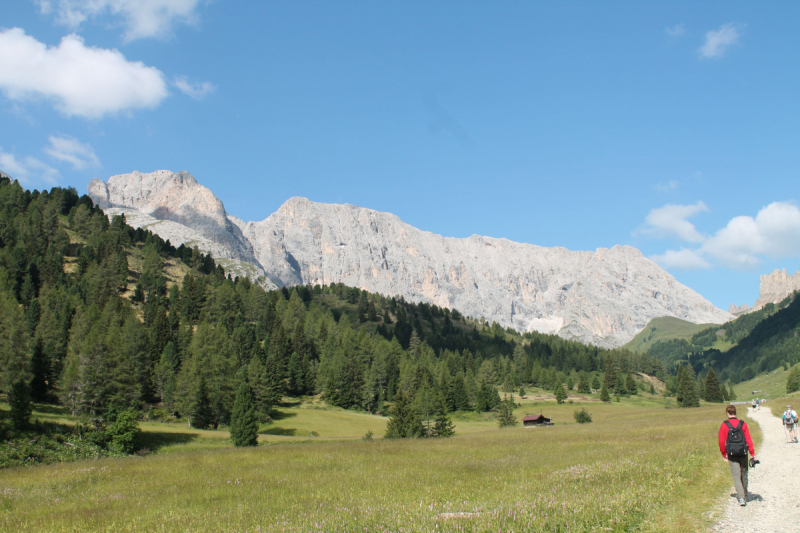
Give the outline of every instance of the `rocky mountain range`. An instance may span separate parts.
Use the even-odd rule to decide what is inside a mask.
[[[737,316],[763,308],[767,303],[777,303],[783,300],[795,291],[800,291],[800,270],[794,274],[787,275],[786,269],[776,269],[774,272],[760,276],[760,288],[759,297],[752,307],[745,304],[738,306],[732,303],[728,311]]]
[[[212,253],[232,273],[258,278],[267,286],[343,283],[373,292],[458,309],[461,313],[523,331],[541,331],[606,347],[624,345],[654,317],[671,316],[697,323],[721,323],[733,318],[685,286],[633,247],[621,246],[589,252],[539,246],[474,235],[466,239],[445,237],[411,227],[395,215],[349,205],[316,203],[304,198],[291,198],[265,220],[249,223],[227,214],[221,201],[187,172],[161,171],[145,174],[137,172],[111,177],[107,183],[95,178],[88,186],[90,197],[110,214],[124,212],[130,225],[146,227],[176,245],[184,243]]]

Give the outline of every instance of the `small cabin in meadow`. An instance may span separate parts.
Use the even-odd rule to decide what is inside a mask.
[[[553,425],[551,419],[541,414],[537,415],[526,415],[522,420],[524,427],[532,427]]]

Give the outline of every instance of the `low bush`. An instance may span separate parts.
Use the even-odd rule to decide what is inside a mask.
[[[579,410],[574,411],[574,417],[577,423],[581,424],[588,423],[592,423],[592,415],[584,407]]]

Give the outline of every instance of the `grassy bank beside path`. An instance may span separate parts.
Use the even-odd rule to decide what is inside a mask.
[[[709,525],[711,511],[727,483],[715,443],[720,418],[718,406],[695,409],[631,408],[613,405],[592,406],[595,422],[587,425],[567,424],[544,428],[475,431],[444,440],[360,441],[261,446],[254,449],[193,450],[147,456],[11,469],[0,472],[1,531],[203,532],[208,531],[461,531],[701,531]]]

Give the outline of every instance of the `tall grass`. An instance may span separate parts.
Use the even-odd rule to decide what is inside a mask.
[[[169,453],[142,458],[110,459],[0,471],[1,531],[205,532],[310,531],[691,531],[706,528],[713,505],[726,486],[725,470],[716,450],[716,435],[721,418],[718,407],[682,410],[657,408],[627,409],[615,404],[591,406],[595,422],[587,425],[569,424],[545,428],[489,429],[442,440],[328,442],[288,445],[263,445],[253,449],[227,449]]]

